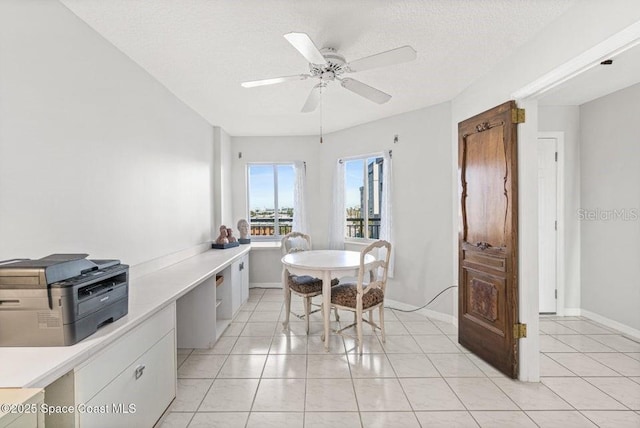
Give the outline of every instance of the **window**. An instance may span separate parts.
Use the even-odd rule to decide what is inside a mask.
[[[382,209],[383,171],[383,157],[365,157],[357,159],[345,160],[345,195],[346,221],[345,234],[346,238],[380,239],[380,225]]]
[[[294,207],[294,191],[295,173],[293,164],[248,164],[248,194],[249,220],[252,238],[263,239],[278,239],[292,230],[292,226]]]

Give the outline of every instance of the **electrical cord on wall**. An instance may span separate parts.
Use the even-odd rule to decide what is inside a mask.
[[[424,308],[431,304],[433,302],[441,295],[446,291],[453,288],[457,288],[458,287],[454,285],[446,288],[440,291],[437,295],[424,305],[415,309],[407,310],[400,309],[391,307],[389,306],[385,306],[385,308],[391,309],[391,310],[403,312],[415,312]]]

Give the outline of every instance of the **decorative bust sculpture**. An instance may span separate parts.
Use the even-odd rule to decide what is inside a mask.
[[[232,229],[231,228],[227,228],[226,230],[227,234],[227,238],[229,243],[236,242],[237,242],[237,240],[233,235]]]
[[[223,225],[219,227],[220,234],[214,243],[218,244],[225,244],[229,243],[228,234],[226,226]]]
[[[250,237],[250,229],[248,221],[245,219],[240,219],[237,224],[237,227],[240,234],[239,243],[243,244],[247,244],[251,242]]]

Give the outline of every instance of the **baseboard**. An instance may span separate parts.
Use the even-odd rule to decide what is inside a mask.
[[[457,325],[457,320],[454,316],[431,310],[423,308],[415,311],[430,318],[434,319],[455,325]],[[387,306],[404,310],[414,310],[418,309],[418,307],[400,302],[393,300],[385,298],[385,306]]]
[[[204,252],[211,248],[211,241],[198,245],[144,262],[130,267],[130,278],[134,279],[156,271],[177,263]]]
[[[564,311],[563,316],[581,316],[581,312],[582,312],[580,308],[565,308]]]
[[[280,282],[266,283],[253,283],[249,282],[249,288],[277,288],[282,289],[282,283]]]
[[[640,330],[638,330],[626,325],[589,311],[584,309],[581,310],[581,315],[592,320],[611,328],[615,329],[637,340],[640,340]]]

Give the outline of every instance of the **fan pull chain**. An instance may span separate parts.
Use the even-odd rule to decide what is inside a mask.
[[[323,111],[322,94],[322,90],[323,86],[321,85],[319,89],[320,91],[320,144],[324,143],[323,142]]]

